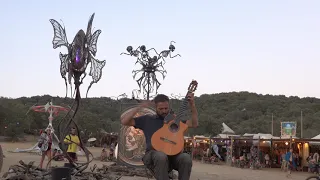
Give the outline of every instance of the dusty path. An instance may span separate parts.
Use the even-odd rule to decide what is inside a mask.
[[[223,165],[214,165],[202,164],[199,162],[194,162],[192,174],[192,180],[250,180],[278,180],[287,179],[286,174],[282,172],[278,169],[273,169],[255,170],[235,168]],[[35,143],[1,143],[5,156],[2,172],[0,173],[2,177],[3,171],[7,171],[10,166],[18,163],[19,160],[24,160],[25,162],[34,161],[38,165],[41,157],[38,155],[27,153],[10,153],[7,151],[11,151],[17,148],[30,148]],[[306,173],[297,172],[292,174],[291,180],[303,180],[312,174]],[[102,148],[90,148],[90,150],[94,155],[95,157],[99,156]],[[131,179],[138,180],[144,180],[147,178],[141,178],[123,177],[122,180],[127,180]],[[95,160],[92,164],[92,167],[95,163],[99,167],[106,163]],[[62,166],[64,162],[59,162],[53,161],[51,165],[60,165]],[[84,160],[82,156],[79,161]],[[46,159],[45,163],[48,161]]]

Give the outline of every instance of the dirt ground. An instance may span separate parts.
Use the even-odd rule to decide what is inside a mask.
[[[288,179],[285,173],[280,171],[280,169],[270,169],[256,170],[235,168],[224,165],[215,165],[203,164],[199,162],[194,162],[193,165],[192,176],[191,180],[275,180]],[[1,143],[5,156],[4,163],[1,174],[2,177],[3,172],[7,171],[10,166],[18,163],[19,160],[22,160],[26,162],[35,161],[36,164],[39,164],[40,156],[35,154],[27,153],[12,153],[7,151],[12,151],[17,148],[21,149],[28,148],[32,147],[35,143]],[[303,180],[310,176],[310,173],[294,172],[290,179],[297,180]],[[90,148],[90,150],[93,154],[95,158],[99,156],[102,148]],[[101,162],[95,159],[92,163],[92,167],[95,163],[99,168],[104,164],[108,164],[105,162]],[[122,180],[131,179],[139,180],[143,180],[147,178],[141,178],[123,177]],[[51,165],[60,165],[62,166],[64,162],[59,162],[53,161]],[[79,160],[84,160],[84,158],[80,156]],[[48,161],[46,159],[45,163]]]

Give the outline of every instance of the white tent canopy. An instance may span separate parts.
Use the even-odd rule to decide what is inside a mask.
[[[320,139],[320,134],[316,136],[310,139]]]
[[[257,146],[259,143],[258,139],[260,138],[260,140],[263,139],[281,139],[278,137],[273,136],[270,134],[266,134],[262,133],[252,134],[246,133],[242,136],[245,137],[252,137],[253,141],[253,144]],[[261,143],[260,146],[264,146],[268,147],[271,146],[271,141],[263,141],[262,145]]]
[[[221,134],[235,134],[235,132],[228,126],[223,122],[222,125],[222,130]]]
[[[236,137],[240,137],[240,135],[228,134],[219,134],[215,137],[220,138],[227,138]]]
[[[261,133],[253,134],[246,133],[242,136],[247,137],[253,137],[253,139],[258,140],[260,136],[260,139],[280,139],[279,137],[273,136],[270,134],[265,134]]]
[[[211,137],[207,137],[202,135],[195,135],[194,138],[197,139],[209,139]]]
[[[222,123],[222,125],[221,134],[219,134],[215,137],[222,138],[229,138],[233,136],[238,137],[240,137],[240,135],[235,135],[235,132],[228,126],[224,123]]]
[[[320,142],[316,142],[312,141],[308,143],[311,145],[320,145]],[[310,139],[320,140],[320,134],[316,136]]]

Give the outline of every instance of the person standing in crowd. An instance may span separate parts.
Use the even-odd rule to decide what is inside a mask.
[[[115,147],[115,143],[113,141],[110,146],[109,156],[109,160],[113,160]]]
[[[51,129],[48,127],[45,131],[41,133],[38,143],[38,147],[40,148],[42,154],[41,157],[40,164],[40,168],[43,168],[43,162],[46,156],[48,157],[48,161],[50,161],[51,157],[51,153],[52,139]]]
[[[268,151],[265,155],[264,160],[265,158],[265,166],[270,168],[271,166],[270,159],[270,155],[269,157]]]
[[[78,136],[76,134],[76,128],[72,127],[74,128],[71,128],[71,133],[65,137],[64,142],[64,143],[68,145],[67,153],[70,158],[74,161],[77,161],[77,156],[76,151],[77,153],[78,146],[80,146],[80,140]]]
[[[319,154],[320,153],[316,152],[313,154],[313,158],[316,163],[320,162],[319,161]]]
[[[288,165],[288,172],[287,176],[288,178],[291,174],[292,170],[296,169],[296,164],[294,160],[293,149],[294,148],[290,148],[289,153],[288,151],[285,157],[286,161]]]
[[[281,169],[282,171],[286,171],[287,169],[287,162],[285,156],[286,158],[286,151],[282,151],[284,152],[281,152]]]

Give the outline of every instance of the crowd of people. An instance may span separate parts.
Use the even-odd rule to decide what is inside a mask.
[[[52,149],[52,145],[53,145],[51,128],[49,127],[44,131],[40,133],[40,137],[38,141],[38,147],[40,148],[41,152],[41,158],[39,167],[43,169],[43,163],[46,155],[49,161],[49,165],[50,167],[50,162],[51,160],[58,161],[63,161],[67,158],[58,147]],[[70,158],[73,162],[78,161],[77,151],[81,149],[80,146],[80,140],[78,136],[76,134],[76,130],[75,128],[71,128],[70,132],[65,138],[63,142],[67,147],[67,154],[69,160]],[[112,142],[108,151],[106,146],[105,144],[100,156],[100,160],[103,161],[113,161],[114,159],[114,152],[116,144],[116,142]]]
[[[264,158],[264,163],[266,167],[271,167],[272,161],[276,164],[280,164],[281,166],[281,170],[287,172],[287,176],[291,176],[292,171],[303,171],[302,161],[303,161],[302,157],[299,154],[298,150],[293,150],[295,149],[291,148],[288,150],[284,149],[284,150],[275,151],[274,154],[274,158],[270,158],[270,157],[269,153],[265,153]],[[310,153],[307,159],[306,160],[308,164],[308,172],[315,173],[319,174],[319,154],[320,153],[316,152],[314,153]]]
[[[316,173],[318,174],[320,173],[319,170],[319,153],[317,152],[313,153],[310,153],[310,154],[307,159],[308,165],[308,171],[312,173]]]
[[[53,146],[51,127],[49,127],[43,132],[41,132],[40,137],[38,141],[38,147],[40,148],[41,152],[41,158],[39,167],[43,169],[43,163],[46,156],[48,157],[49,164],[48,164],[50,167],[50,163],[51,159],[57,161],[62,161],[66,158],[63,154],[60,149],[56,148],[52,151],[52,144]],[[63,142],[61,142],[68,146],[67,147],[67,152],[68,158],[72,160],[72,161],[76,161],[78,160],[76,152],[80,146],[80,140],[78,136],[76,134],[76,130],[75,128],[71,128],[70,132],[65,138]]]

